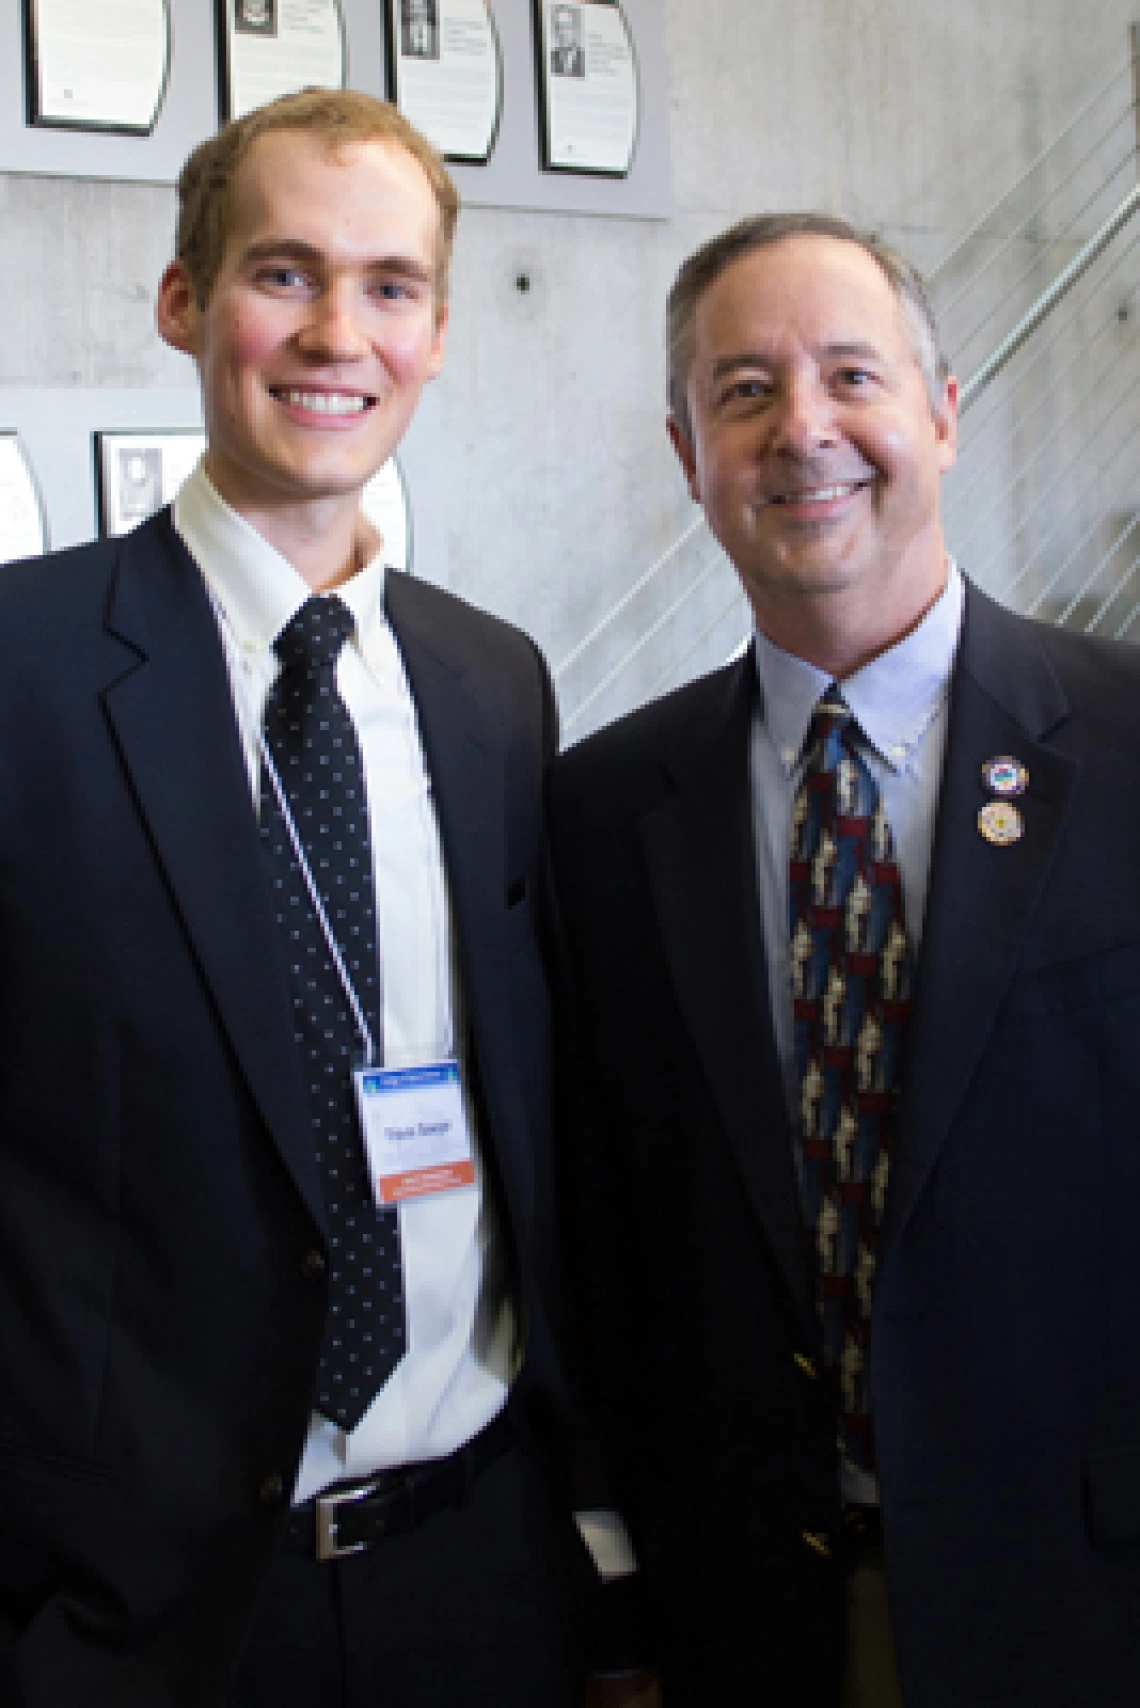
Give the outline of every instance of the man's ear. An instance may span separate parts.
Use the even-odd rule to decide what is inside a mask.
[[[695,455],[692,441],[678,422],[675,416],[671,414],[667,419],[667,431],[674,450],[681,464],[690,494],[695,502],[701,502]]]
[[[446,340],[449,323],[449,305],[445,302],[438,306],[436,313],[433,347],[428,369],[428,379],[434,379],[443,369],[446,346]]]
[[[945,378],[941,402],[934,412],[934,417],[939,456],[939,470],[944,473],[954,466],[957,454],[958,384],[954,376],[950,374]]]
[[[192,357],[198,356],[200,316],[191,282],[184,264],[175,259],[166,267],[159,285],[156,303],[156,327],[162,339],[173,348]]]

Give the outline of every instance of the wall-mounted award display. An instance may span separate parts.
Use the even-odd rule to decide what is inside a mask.
[[[624,177],[630,171],[637,142],[639,123],[639,86],[633,38],[619,0],[535,0],[538,23],[537,43],[544,169]]]
[[[26,457],[15,433],[0,433],[0,564],[42,554],[48,547],[46,524],[38,490]]]
[[[344,23],[339,0],[218,0],[222,59],[222,118],[238,118],[275,97],[310,86],[341,88],[346,85],[347,63]]]
[[[411,567],[412,530],[406,489],[402,473],[396,458],[392,457],[378,470],[365,487],[362,496],[362,507],[367,518],[382,536],[384,561],[390,568],[407,569]]]
[[[446,153],[464,205],[659,220],[673,214],[663,0],[407,0],[180,0],[0,0],[0,172],[173,185],[191,149],[225,117],[292,88],[322,83],[389,97]],[[76,116],[85,83],[61,73],[56,100],[32,54],[32,15],[44,19],[85,79],[110,90],[122,71],[128,86],[148,91],[136,101],[145,122],[161,79],[169,23],[170,74],[151,134],[90,128]],[[130,69],[156,32],[145,24],[117,49],[108,74],[105,18],[162,19],[157,70],[141,80]],[[42,485],[54,543],[62,540],[56,521],[70,501],[47,482],[39,449],[26,440]],[[33,89],[41,107],[65,115],[57,122],[28,122]],[[83,457],[91,430],[120,426],[117,416],[83,423]],[[111,110],[118,122],[134,116],[117,97]]]
[[[145,433],[95,433],[100,532],[105,536],[118,536],[131,530],[163,505],[171,501],[203,451],[206,439],[201,433],[176,431]]]
[[[489,0],[385,0],[391,95],[406,117],[418,127],[448,159],[481,164],[489,160],[498,130],[503,84],[500,46]]]
[[[170,24],[167,0],[24,0],[29,121],[34,125],[99,130],[145,135],[152,131],[164,98],[170,62]]]

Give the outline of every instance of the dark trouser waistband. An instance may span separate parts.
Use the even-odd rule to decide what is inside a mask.
[[[512,1445],[516,1437],[503,1411],[473,1439],[447,1457],[381,1472],[363,1481],[336,1484],[292,1510],[284,1526],[279,1545],[283,1550],[310,1554],[319,1559],[334,1559],[362,1550],[386,1536],[409,1531],[429,1517],[466,1499],[476,1477]]]

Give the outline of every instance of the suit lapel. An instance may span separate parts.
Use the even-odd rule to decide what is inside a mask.
[[[521,1075],[511,1069],[515,1032],[505,1007],[504,934],[507,907],[506,784],[507,718],[495,703],[485,670],[472,680],[470,639],[456,628],[462,609],[416,579],[389,570],[386,587],[386,611],[401,652],[415,704],[441,833],[469,1023],[490,1118],[489,1142],[494,1144],[514,1229],[529,1228],[533,1206],[533,1176]]]
[[[294,1043],[287,969],[268,898],[248,780],[236,727],[228,671],[201,576],[164,512],[123,543],[106,626],[139,655],[137,664],[108,685],[103,696],[107,717],[179,913],[251,1093],[316,1223],[323,1224],[322,1192],[305,1115],[305,1092]]]
[[[780,1271],[806,1320],[812,1317],[812,1281],[785,1107],[785,1092],[773,1040],[758,898],[749,786],[749,745],[753,700],[753,663],[751,654],[715,678],[723,693],[712,717],[702,719],[691,743],[668,764],[675,792],[642,821],[642,835],[664,948],[682,1010],[706,1072],[726,1135]]]
[[[1046,743],[1046,738],[1068,715],[1066,698],[1030,623],[1007,612],[970,587],[961,646],[952,689],[950,717],[898,1139],[887,1205],[885,1235],[888,1244],[905,1226],[955,1118],[992,1028],[1058,847],[1077,774],[1077,765]],[[1028,789],[1017,802],[1025,828],[1020,840],[1007,847],[991,846],[978,830],[978,813],[991,796],[981,774],[987,761],[1006,754],[1022,761],[1029,773]]]

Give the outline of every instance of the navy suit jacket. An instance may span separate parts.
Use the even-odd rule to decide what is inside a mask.
[[[324,1248],[324,1214],[293,1030],[287,969],[272,916],[223,652],[201,577],[164,512],[130,536],[3,569],[0,610],[0,1699],[40,1708],[109,1703],[153,1708],[215,1701],[236,1652],[261,1570],[273,1548],[306,1435],[325,1302],[309,1253]],[[541,775],[555,734],[546,668],[526,637],[437,589],[393,572],[385,598],[415,699],[445,849],[489,1176],[502,1213],[527,1341],[512,1401],[521,1429],[548,1452],[563,1398],[554,1340],[553,1213],[547,1115],[548,999],[533,921],[542,873]]]
[[[1030,624],[970,589],[956,670],[908,1059],[873,1318],[872,1373],[888,1583],[907,1708],[1125,1708],[1140,1676],[1140,652]],[[747,656],[567,752],[552,774],[550,823],[577,1035],[566,1190],[607,1447],[654,1611],[667,1703],[837,1704],[843,1631],[834,1413],[819,1376],[812,1254],[800,1207],[785,1098],[771,1031],[747,774],[754,666]],[[1012,754],[1028,768],[1021,840],[995,848],[978,831],[986,760]]]

